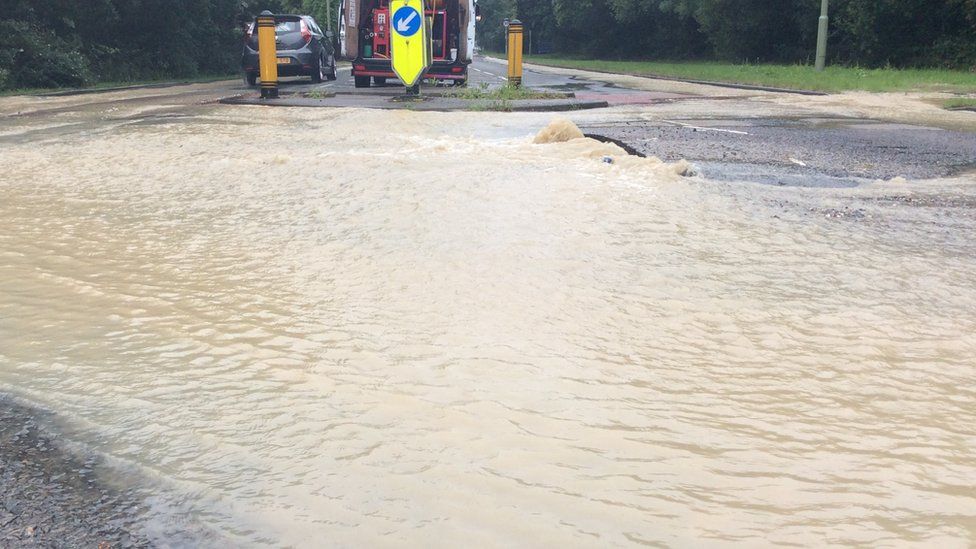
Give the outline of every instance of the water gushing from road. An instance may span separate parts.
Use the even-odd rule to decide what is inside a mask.
[[[199,524],[230,544],[491,546],[913,543],[963,546],[976,540],[976,240],[976,194],[969,182],[879,184],[854,190],[781,189],[680,178],[666,165],[632,157],[600,162],[620,150],[588,140],[533,145],[533,134],[548,121],[542,115],[436,114],[205,108],[193,119],[162,119],[27,144],[3,146],[0,216],[0,388],[54,410],[66,419],[66,437],[107,456],[115,468],[139,478],[156,509],[157,536]]]

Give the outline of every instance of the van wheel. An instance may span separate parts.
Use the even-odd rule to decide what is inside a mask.
[[[257,86],[258,74],[254,72],[244,72],[244,81],[246,85],[252,87]]]
[[[355,79],[355,88],[366,88],[370,87],[370,83],[371,79],[369,76],[355,76],[354,81]]]

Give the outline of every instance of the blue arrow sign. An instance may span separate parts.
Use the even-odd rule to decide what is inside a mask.
[[[417,10],[412,7],[407,6],[399,9],[394,13],[392,20],[392,26],[397,33],[405,37],[410,37],[417,33],[420,29],[422,18]]]

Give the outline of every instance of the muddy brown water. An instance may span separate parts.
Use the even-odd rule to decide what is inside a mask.
[[[0,389],[62,416],[64,439],[98,453],[148,500],[157,543],[178,531],[204,526],[227,545],[339,546],[900,545],[963,547],[976,543],[976,229],[973,180],[874,183],[854,189],[783,189],[678,177],[670,167],[639,159],[600,160],[620,150],[593,141],[532,145],[549,116],[277,110],[207,106],[190,119],[173,118],[3,144],[0,215]]]

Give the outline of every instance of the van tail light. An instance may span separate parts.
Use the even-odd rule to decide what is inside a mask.
[[[302,37],[306,43],[306,44],[310,42],[312,37],[312,33],[304,20],[301,20],[301,33]]]

